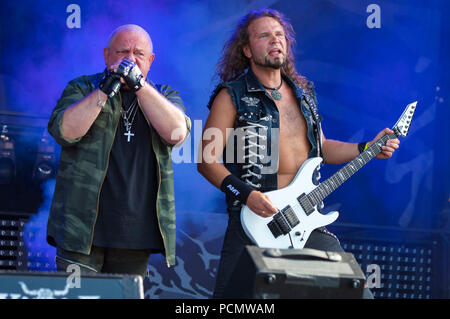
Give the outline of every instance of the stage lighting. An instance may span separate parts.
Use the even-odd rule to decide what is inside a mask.
[[[346,241],[345,238],[341,241],[343,249],[354,254],[362,269],[366,270],[368,265],[373,264],[377,264],[381,270],[381,287],[370,289],[376,298],[413,298],[428,299],[432,297],[431,289],[432,283],[432,260],[433,252],[431,247],[423,243],[410,243],[406,244],[401,242],[377,242],[354,239]]]
[[[38,147],[35,164],[33,171],[33,179],[38,182],[44,181],[50,178],[54,178],[56,174],[56,166],[55,147],[49,140],[48,136],[44,135],[40,140]]]
[[[9,270],[20,270],[22,271],[27,270],[27,260],[25,244],[23,240],[23,232],[25,225],[25,221],[21,219],[16,215],[8,214],[2,214],[0,211],[0,271]]]
[[[0,136],[0,184],[6,185],[11,184],[14,179],[16,175],[16,165],[15,154],[14,141],[8,136],[8,132],[7,125],[3,125],[2,130]]]

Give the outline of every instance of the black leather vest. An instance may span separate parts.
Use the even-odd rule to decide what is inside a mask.
[[[259,191],[265,192],[277,189],[278,155],[278,139],[280,123],[278,110],[272,98],[266,91],[250,69],[234,81],[219,84],[213,92],[207,107],[211,108],[213,101],[222,88],[227,88],[237,112],[234,128],[228,139],[223,155],[223,163],[228,170]],[[321,130],[320,126],[321,118],[317,111],[317,104],[313,88],[311,89],[312,95],[299,88],[290,78],[283,76],[283,80],[291,87],[307,124],[307,134],[311,147],[308,158],[321,156]],[[228,211],[241,210],[241,202],[227,197]]]

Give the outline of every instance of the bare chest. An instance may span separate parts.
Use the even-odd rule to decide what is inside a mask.
[[[279,114],[280,126],[280,136],[283,136],[288,139],[293,138],[300,138],[304,136],[306,137],[307,127],[305,119],[300,107],[297,103],[296,99],[290,94],[285,97],[280,101],[276,102]]]
[[[278,179],[278,187],[284,187],[290,183],[300,167],[307,158],[311,149],[311,145],[307,137],[307,132],[308,130],[305,118],[295,98],[289,90],[280,101],[276,101],[277,109],[278,107],[280,126],[278,152],[279,156]]]

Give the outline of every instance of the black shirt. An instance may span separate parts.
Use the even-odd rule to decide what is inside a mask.
[[[117,130],[110,154],[108,170],[101,190],[98,215],[95,227],[93,244],[102,247],[129,249],[150,249],[163,250],[164,248],[157,218],[156,205],[156,198],[158,186],[156,158],[151,143],[151,131],[148,123],[136,102],[135,110],[128,115],[132,124],[130,132],[135,135],[126,136],[125,122],[122,116],[119,121]],[[137,97],[134,93],[121,90],[122,102],[122,111],[128,110]]]

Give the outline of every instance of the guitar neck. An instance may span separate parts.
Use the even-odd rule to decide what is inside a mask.
[[[319,204],[330,194],[378,154],[381,152],[382,148],[389,139],[394,139],[399,136],[395,133],[383,136],[370,146],[363,152],[351,161],[320,185],[307,195],[310,203],[314,206]]]

